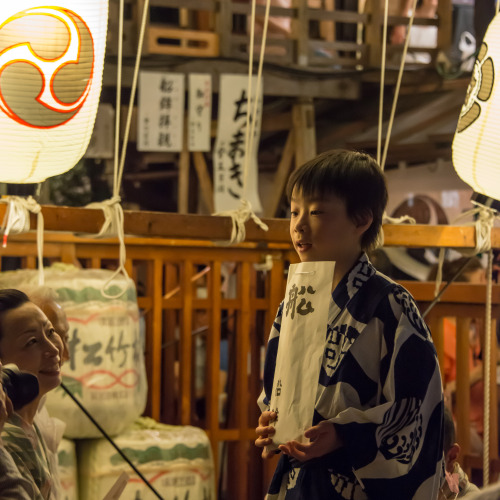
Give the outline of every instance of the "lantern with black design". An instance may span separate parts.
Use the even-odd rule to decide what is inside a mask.
[[[500,65],[500,16],[496,15],[489,26],[474,66],[471,81],[468,88],[465,102],[462,108],[452,146],[454,167],[460,178],[470,185],[474,191],[471,199],[474,204],[488,207],[500,213],[500,140],[499,136],[500,124],[500,89],[498,85],[498,69]]]
[[[108,0],[58,0],[52,3],[45,0],[17,0],[13,2],[2,1],[0,7],[0,182],[25,184],[40,182],[51,176],[61,174],[73,168],[83,155],[89,143],[100,97],[107,26]]]

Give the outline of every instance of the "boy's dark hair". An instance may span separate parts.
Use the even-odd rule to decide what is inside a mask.
[[[447,453],[456,441],[456,435],[455,426],[452,414],[448,407],[444,407],[444,414],[443,449],[444,453]]]
[[[362,236],[361,241],[362,250],[369,250],[375,247],[382,224],[382,220],[388,197],[385,178],[381,169],[375,160],[367,154],[359,152],[343,150],[332,150],[321,154],[306,163],[293,172],[288,181],[286,192],[289,202],[295,187],[299,190],[303,197],[308,198],[314,197],[325,198],[334,195],[345,201],[348,216],[356,223],[360,223],[366,215],[371,214],[373,218],[372,223]]]
[[[14,309],[30,301],[26,294],[16,289],[0,289],[0,319],[4,312]],[[0,339],[2,338],[3,334],[1,327],[0,330]]]

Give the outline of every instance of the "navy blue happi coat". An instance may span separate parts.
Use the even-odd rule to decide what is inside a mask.
[[[436,352],[428,329],[411,296],[405,289],[377,271],[364,253],[352,269],[342,280],[332,294],[322,364],[316,392],[313,426],[324,420],[333,423],[344,445],[328,455],[303,463],[282,455],[267,495],[269,500],[327,500],[432,500],[436,498],[442,478],[443,439],[442,434],[443,402],[441,380]],[[264,371],[264,390],[258,402],[262,410],[268,411],[278,350],[283,306],[282,302],[269,338]]]

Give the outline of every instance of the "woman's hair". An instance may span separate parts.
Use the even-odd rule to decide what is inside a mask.
[[[388,197],[384,174],[375,160],[367,154],[353,151],[341,150],[332,150],[321,154],[303,165],[292,173],[287,184],[286,193],[290,202],[295,187],[304,198],[315,198],[326,199],[332,196],[336,196],[345,202],[347,214],[355,223],[361,223],[367,215],[374,217],[371,224],[361,237],[361,246],[363,250],[369,250],[375,247],[382,224],[382,220]]]
[[[28,296],[23,292],[16,289],[0,289],[0,319],[4,313],[10,310],[15,309],[19,307],[25,303],[30,302]],[[0,340],[3,336],[3,332],[1,328],[1,321],[0,323]]]

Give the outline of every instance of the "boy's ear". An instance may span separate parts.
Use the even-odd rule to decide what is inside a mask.
[[[354,220],[356,227],[361,230],[361,234],[363,234],[371,225],[373,221],[373,215],[371,211],[367,210],[357,214],[357,215]]]

